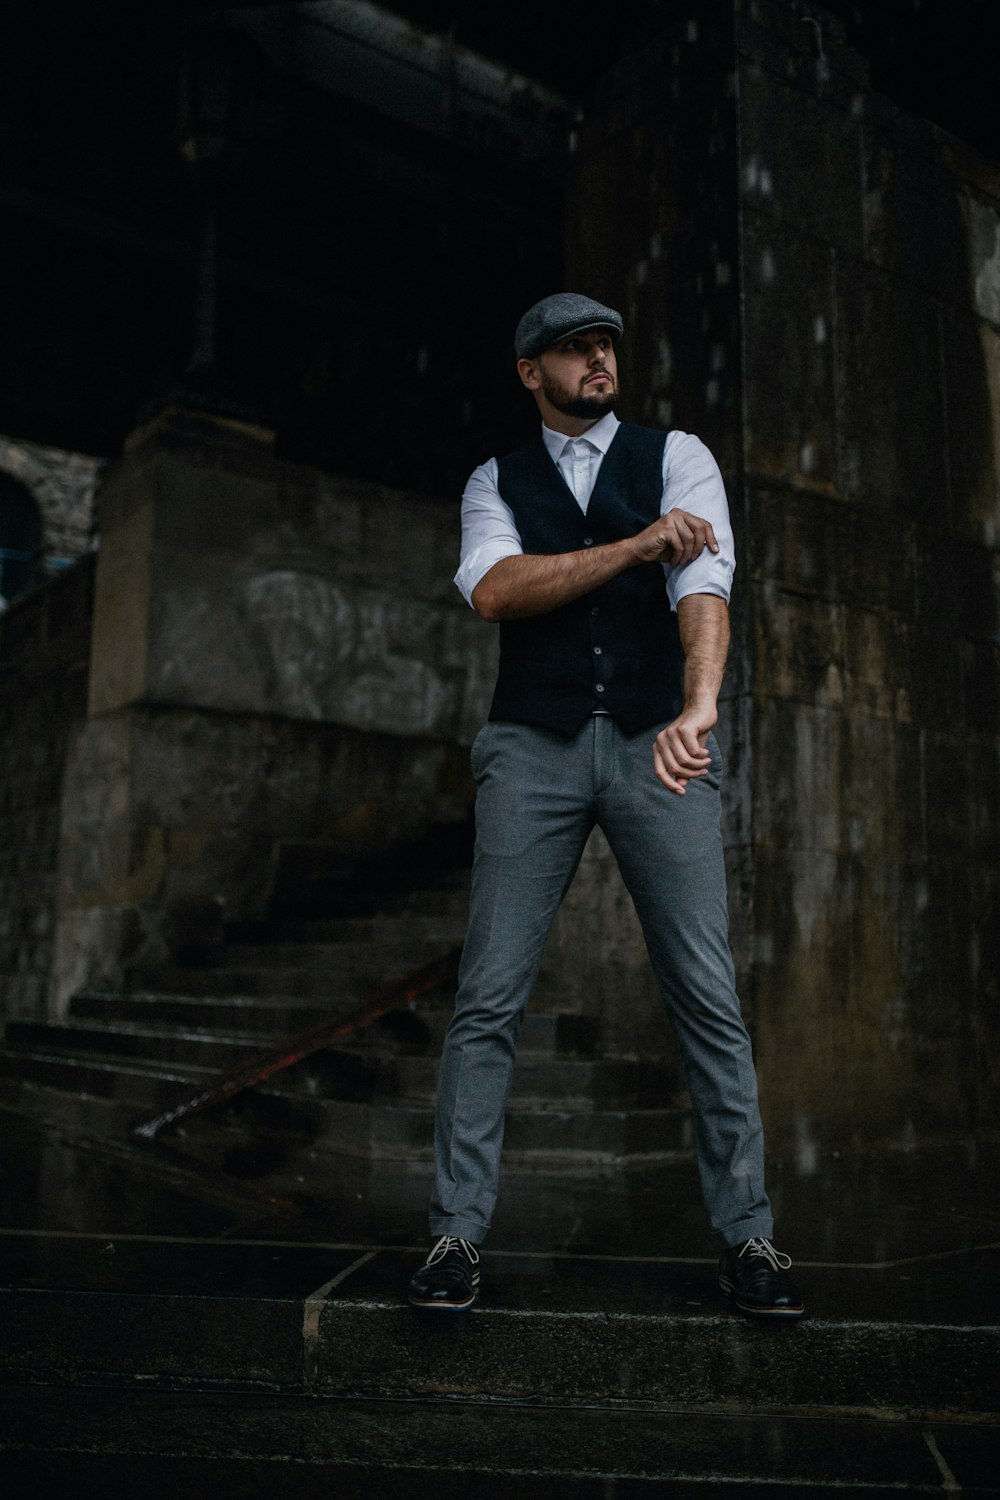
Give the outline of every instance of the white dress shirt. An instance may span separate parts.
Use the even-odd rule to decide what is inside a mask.
[[[667,435],[663,457],[663,485],[660,514],[678,507],[712,523],[720,551],[715,555],[707,549],[680,568],[664,563],[665,584],[672,608],[687,594],[711,594],[729,600],[735,567],[734,544],[726,496],[720,472],[711,452],[695,435],[673,430]],[[454,581],[470,606],[473,590],[493,565],[505,557],[524,554],[512,511],[499,495],[497,460],[492,458],[472,473],[463,494],[461,513],[462,530],[461,561]],[[585,515],[602,464],[620,423],[612,411],[580,437],[572,438],[542,426],[543,442]]]

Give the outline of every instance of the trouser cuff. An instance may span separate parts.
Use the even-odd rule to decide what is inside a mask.
[[[772,1217],[763,1217],[749,1218],[714,1232],[716,1238],[724,1249],[735,1248],[754,1238],[773,1239],[774,1228]]]
[[[455,1217],[430,1219],[429,1223],[431,1238],[435,1241],[442,1236],[447,1235],[465,1240],[477,1246],[481,1244],[489,1232],[489,1227],[476,1222]]]

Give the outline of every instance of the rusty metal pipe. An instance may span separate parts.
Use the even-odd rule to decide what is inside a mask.
[[[363,1029],[390,1011],[411,1002],[428,991],[456,977],[462,948],[457,948],[410,975],[382,988],[346,1017],[288,1039],[254,1056],[236,1068],[219,1075],[196,1095],[133,1127],[132,1136],[151,1142],[165,1127],[196,1115],[262,1082],[337,1040]]]

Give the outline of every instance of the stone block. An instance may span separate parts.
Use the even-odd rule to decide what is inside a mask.
[[[782,0],[735,0],[733,8],[737,25],[737,41],[741,57],[756,62],[795,85],[801,90],[840,100],[845,94],[850,98],[868,88],[869,63],[848,44],[843,19],[824,11],[817,16],[788,5]]]
[[[872,263],[952,304],[967,303],[967,282],[962,192],[959,182],[937,157],[933,127],[905,119],[895,107],[878,99],[867,108],[863,150],[865,255]]]
[[[143,943],[141,926],[136,909],[97,905],[67,906],[61,908],[58,915],[51,973],[46,976],[46,1013],[54,1017],[65,1016],[70,996],[85,988],[115,990],[121,988],[128,963],[142,951]]]
[[[908,723],[913,721],[915,704],[920,698],[913,693],[912,679],[919,666],[913,642],[913,631],[909,624],[897,615],[877,610],[857,608],[844,611],[845,677],[845,700],[851,714]]]
[[[963,720],[959,718],[928,729],[922,738],[922,772],[925,795],[926,847],[930,858],[961,861],[995,870],[1000,846],[1000,784],[995,737],[971,733]]]
[[[376,856],[398,843],[427,836],[431,827],[462,824],[471,806],[473,787],[464,746],[400,735],[381,736],[274,716],[219,713],[177,706],[125,709],[89,720],[74,740],[68,760],[61,817],[60,886],[54,981],[60,1003],[84,984],[118,985],[127,964],[167,962],[180,932],[190,931],[192,918],[237,921],[262,917],[277,887],[285,844],[312,840],[343,862]]]
[[[930,730],[960,720],[964,711],[963,699],[962,648],[960,641],[941,631],[940,626],[930,621],[918,621],[913,627],[911,635],[912,652],[908,686],[911,717],[914,723]]]
[[[488,631],[464,636],[462,656],[445,648],[455,640],[451,621],[468,613],[451,581],[458,550],[458,516],[433,501],[354,481],[337,482],[301,466],[281,464],[252,444],[221,443],[214,454],[182,424],[145,440],[112,472],[101,507],[105,542],[99,561],[90,704],[92,713],[150,701],[338,723],[378,733],[454,738],[468,735],[495,646]]]
[[[930,843],[930,857],[918,870],[921,908],[911,936],[908,958],[907,1044],[912,1057],[924,1128],[973,1130],[998,1118],[995,1048],[991,1043],[997,1008],[997,962],[1000,956],[997,937],[996,898],[990,878],[983,880],[983,868],[969,862],[965,851],[955,853],[936,843]]]
[[[753,733],[753,791],[755,847],[833,853],[844,848],[843,788],[841,766],[845,728],[843,715],[834,710],[772,698],[756,698]]]
[[[904,858],[909,850],[924,847],[921,796],[921,740],[918,732],[891,721],[778,699],[757,702],[754,729],[754,814],[755,848],[856,856],[875,865]]]
[[[952,314],[944,322],[943,331],[951,524],[974,541],[995,549],[1000,547],[1000,333],[995,326],[975,318]]]
[[[939,1064],[950,1071],[946,1086],[924,1064],[933,1052],[917,1001],[920,992],[910,953],[928,914],[921,904],[925,866],[887,859],[774,849],[759,852],[756,889],[755,1044],[766,1128],[774,1145],[791,1144],[804,1132],[821,1141],[833,1132],[838,1139],[915,1141],[971,1123],[954,1082],[967,1071],[939,1054]]]
[[[752,848],[727,845],[725,853],[729,920],[729,938],[736,974],[736,986],[745,1019],[752,1034],[753,1030],[755,989],[754,982],[754,919],[755,862]]]
[[[1000,641],[964,641],[959,648],[962,678],[962,698],[964,706],[964,726],[975,734],[996,740],[1000,737]]]
[[[994,181],[992,195],[988,197],[967,187],[960,198],[965,224],[965,240],[968,260],[967,271],[972,308],[982,318],[996,325],[1000,323],[1000,183]]]
[[[916,622],[923,629],[938,632],[954,639],[969,638],[987,641],[996,640],[1000,630],[1000,603],[995,578],[997,553],[954,533],[942,533],[929,525],[916,530]]]
[[[753,702],[748,692],[731,698],[720,705],[720,715],[714,731],[724,763],[724,777],[722,789],[722,823],[724,843],[728,851],[745,847],[751,842],[753,816],[751,788]]]
[[[799,702],[832,709],[840,708],[845,700],[845,648],[843,607],[836,603],[787,592],[766,581],[754,589],[753,631],[754,691],[758,699],[765,697]]]
[[[832,492],[837,482],[834,369],[835,312],[832,255],[827,246],[803,235],[780,220],[747,208],[743,215],[742,279],[744,320],[745,437],[748,469],[752,475]]]
[[[858,165],[861,146],[861,123],[851,106],[851,99],[802,89],[755,60],[743,61],[739,69],[740,189],[743,205],[850,255],[860,255],[863,243],[862,197]]]
[[[470,745],[487,717],[496,679],[499,655],[499,631],[486,625],[471,609],[466,612],[450,610],[444,620],[441,642],[441,668],[447,679],[455,685],[457,733],[459,744]]]
[[[755,486],[751,491],[748,508],[747,534],[748,569],[753,579],[766,579],[783,589],[857,607],[881,609],[909,616],[914,605],[914,530],[882,512],[860,504],[853,505],[812,492]]]
[[[939,526],[946,515],[947,476],[942,363],[936,306],[932,300],[882,272],[852,263],[839,263],[837,274],[838,378],[838,413],[841,495],[896,517],[900,522],[927,521]]]
[[[733,33],[725,9],[699,3],[684,16],[662,13],[621,61],[603,94],[601,109],[583,124],[572,160],[567,209],[567,279],[622,310],[627,328],[619,359],[624,414],[647,425],[695,431],[712,450],[725,473],[736,473],[742,461],[739,434],[741,392],[737,220],[731,195],[737,160]]]
[[[154,499],[147,476],[136,476],[134,489],[123,482],[120,490],[112,487],[110,493],[114,500],[127,490],[130,503],[105,511],[102,491],[102,525],[106,531],[105,544],[100,552],[96,577],[88,710],[94,714],[144,696],[146,681],[146,661],[150,623],[148,603],[153,567]]]
[[[844,847],[861,861],[864,868],[879,869],[901,865],[926,848],[922,786],[922,738],[919,730],[903,723],[864,713],[852,707],[845,717],[838,774],[841,780],[840,798]]]

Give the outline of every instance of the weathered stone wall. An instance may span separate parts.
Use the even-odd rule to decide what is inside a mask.
[[[1000,175],[970,152],[873,95],[836,22],[781,0],[733,0],[732,5],[696,4],[662,25],[610,79],[582,132],[570,198],[568,280],[623,308],[629,323],[621,361],[630,416],[698,431],[718,455],[729,489],[738,547],[733,654],[722,706],[728,780],[725,822],[734,944],[743,1000],[753,1027],[767,1122],[774,1142],[886,1136],[904,1141],[921,1132],[968,1127],[997,1111],[998,1001],[998,543],[1000,536]],[[614,979],[596,957],[617,944],[636,954],[611,862],[594,858],[574,890],[578,933],[612,1009]],[[655,1006],[648,980],[637,1016],[650,1038]]]
[[[88,662],[93,581],[93,557],[88,558],[12,605],[0,618],[0,1014],[43,1014],[52,966],[57,907],[56,877],[59,846],[59,817],[63,769],[69,737],[86,715]]]
[[[116,985],[127,966],[164,960],[178,942],[203,941],[222,921],[259,917],[271,898],[283,848],[307,840],[349,857],[370,854],[466,816],[473,796],[466,750],[482,719],[493,674],[494,633],[480,626],[451,584],[458,548],[457,512],[429,500],[278,461],[259,434],[175,412],[141,433],[107,476],[99,501],[102,540],[97,570],[88,716],[70,746],[63,796],[58,928],[53,995],[57,1006],[83,984]]]
[[[834,23],[805,26],[792,7],[772,1],[740,6],[739,63],[741,278],[744,312],[747,598],[751,618],[755,1016],[761,1078],[774,1126],[806,1134],[846,1125],[901,1138],[942,1127],[969,1127],[997,1110],[998,730],[997,579],[1000,575],[1000,174],[934,130],[870,94]]]
[[[137,437],[101,487],[100,524],[107,545],[98,568],[89,710],[96,715],[135,702],[180,704],[236,712],[265,712],[398,735],[430,736],[470,744],[481,721],[482,698],[494,675],[490,640],[453,586],[459,541],[457,506],[276,460],[266,445],[229,426],[177,415]]]

